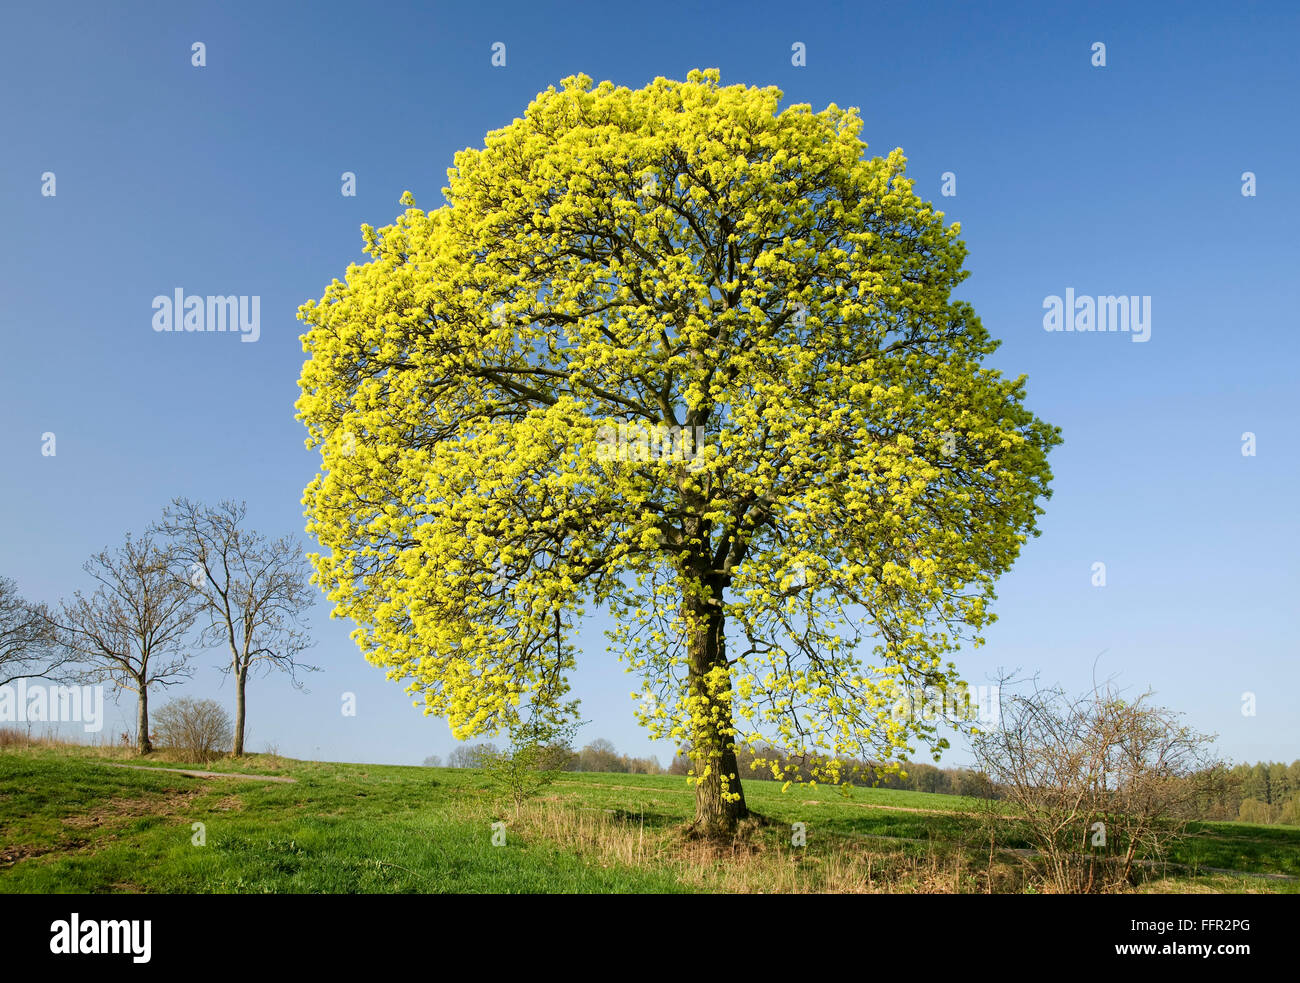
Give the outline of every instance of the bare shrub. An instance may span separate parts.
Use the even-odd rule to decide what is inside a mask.
[[[218,702],[208,699],[196,699],[181,697],[168,703],[155,713],[153,738],[159,745],[181,755],[187,760],[208,763],[218,756],[219,749],[229,745],[232,738],[233,725],[228,712]]]
[[[1163,860],[1173,842],[1183,836],[1198,802],[1222,775],[1221,765],[1211,757],[1212,737],[1185,727],[1176,712],[1150,704],[1150,692],[1130,700],[1103,689],[1073,699],[1058,689],[1036,688],[1027,695],[1003,698],[1001,725],[975,738],[975,758],[1002,802],[990,808],[991,826],[1018,828],[1034,847],[1021,855],[1054,892],[1099,893],[1125,889],[1139,870]],[[1016,818],[1008,823],[1008,809]]]

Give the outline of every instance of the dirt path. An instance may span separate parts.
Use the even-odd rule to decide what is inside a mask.
[[[269,776],[240,773],[228,773],[188,769],[159,767],[113,763],[103,763],[109,767],[126,768],[154,772],[169,772],[196,778],[228,778],[279,783],[297,783],[295,778],[283,776]]]

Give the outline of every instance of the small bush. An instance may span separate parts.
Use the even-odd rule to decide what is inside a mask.
[[[227,710],[214,700],[182,697],[169,702],[154,714],[153,739],[159,746],[171,750],[188,760],[206,764],[218,756],[220,749],[229,745],[233,738],[233,725]]]
[[[509,747],[488,760],[485,766],[490,781],[504,797],[513,802],[517,817],[523,803],[554,782],[574,756],[570,744],[579,723],[543,713],[527,721],[518,721],[509,728],[511,740]]]

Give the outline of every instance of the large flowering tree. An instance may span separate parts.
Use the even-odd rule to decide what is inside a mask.
[[[577,76],[540,94],[519,119],[456,156],[441,208],[409,208],[388,228],[363,227],[369,257],[299,310],[307,330],[298,412],[323,460],[305,495],[317,577],[369,660],[386,667],[462,738],[570,710],[567,676],[574,665],[573,629],[591,603],[613,612],[612,647],[641,678],[639,713],[652,735],[691,747],[700,829],[726,833],[746,811],[733,748],[745,740],[824,761],[818,776],[837,779],[836,755],[894,763],[920,740],[943,745],[931,721],[895,712],[900,686],[956,684],[951,652],[990,622],[994,583],[1035,529],[1050,477],[1046,456],[1059,434],[1023,407],[1024,383],[981,365],[996,344],[952,290],[965,277],[959,229],[914,194],[900,152],[868,160],[855,110],[780,104],[778,89],[720,85],[716,69],[631,90]]]

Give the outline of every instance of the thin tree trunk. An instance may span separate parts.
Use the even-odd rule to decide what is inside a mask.
[[[138,692],[137,737],[137,749],[139,754],[146,755],[152,752],[153,748],[149,734],[148,695],[147,684],[140,682]]]
[[[707,837],[726,837],[734,834],[739,821],[748,814],[742,791],[732,734],[733,708],[729,683],[720,691],[708,681],[711,670],[726,666],[724,620],[721,585],[713,585],[712,596],[704,600],[689,598],[686,603],[690,633],[688,640],[689,672],[689,690],[693,704],[702,706],[705,712],[696,711],[692,744],[692,756],[696,779],[696,830]]]
[[[246,711],[246,693],[247,670],[237,669],[235,674],[236,682],[236,712],[235,716],[232,755],[238,758],[244,754],[244,738]]]

